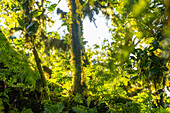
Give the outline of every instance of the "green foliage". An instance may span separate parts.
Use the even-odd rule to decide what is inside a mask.
[[[80,94],[75,94],[77,95],[73,97],[73,100],[78,103],[83,103],[83,101]]]
[[[29,107],[28,109],[24,108],[21,112],[22,113],[33,113],[31,109]],[[9,113],[14,113],[19,112],[18,109],[14,109],[16,110],[10,110]]]
[[[87,113],[86,107],[81,105],[77,105],[77,106],[72,108],[74,112],[79,113]]]
[[[57,4],[52,4],[48,9],[50,12],[54,11],[56,6],[57,6]]]
[[[58,103],[55,105],[46,104],[45,107],[45,109],[44,113],[61,113],[65,107],[64,108],[64,104],[59,102],[60,103]]]
[[[33,113],[31,109],[30,108],[26,109],[26,108],[22,110],[21,113]]]
[[[2,100],[0,98],[0,112],[3,113],[4,108]]]
[[[43,12],[41,10],[37,10],[37,9],[33,11],[32,12],[33,15],[32,18],[40,16]]]
[[[168,84],[165,80],[169,71],[169,26],[169,14],[167,14],[169,8],[167,4],[164,4],[162,0],[105,0],[107,1],[99,0],[86,1],[80,0],[78,11],[78,15],[83,20],[87,15],[91,21],[95,22],[94,14],[99,14],[100,10],[112,24],[108,22],[112,36],[111,40],[105,39],[101,45],[95,44],[93,48],[86,49],[86,53],[89,60],[90,64],[85,67],[82,66],[87,89],[84,91],[86,95],[82,95],[78,94],[74,95],[69,95],[72,82],[73,75],[71,71],[74,68],[70,65],[71,57],[71,52],[52,48],[49,50],[50,56],[45,53],[45,46],[44,41],[40,35],[42,31],[46,34],[45,38],[49,39],[53,37],[57,39],[65,39],[65,43],[69,43],[69,34],[64,33],[65,36],[61,38],[59,33],[53,31],[48,33],[41,29],[46,27],[46,22],[52,23],[51,19],[46,14],[55,10],[58,4],[61,0],[57,3],[53,4],[49,1],[41,1],[44,3],[35,2],[31,0],[27,0],[23,1],[19,0],[4,0],[0,2],[4,6],[0,8],[1,27],[0,36],[0,112],[6,111],[10,113],[17,113],[15,112],[28,113],[38,112],[53,113],[69,112],[84,113],[110,112],[113,113],[135,113],[139,112],[156,113],[165,113],[170,112],[169,107],[165,105],[170,103],[163,93],[163,88]],[[36,47],[38,55],[41,61],[41,66],[46,66],[53,72],[50,76],[46,73],[47,88],[39,88],[40,92],[47,90],[49,97],[47,100],[43,100],[41,93],[34,89],[41,78],[36,66],[34,54],[32,52],[33,47]],[[70,29],[70,24],[71,17],[70,13],[67,13],[62,26],[67,25],[67,29]],[[16,37],[16,39],[8,39],[5,37],[12,37],[11,33],[22,31],[21,35]],[[81,44],[85,45],[86,43],[82,37],[81,40]]]
[[[79,113],[97,113],[97,109],[96,108],[92,108],[88,109],[84,106],[80,105],[76,105],[78,106],[72,108],[74,112]]]
[[[168,112],[165,108],[161,107],[157,107],[159,108],[154,108],[150,110],[146,111],[149,113],[168,113],[169,111]]]
[[[124,112],[127,113],[125,112],[130,113],[137,113],[142,110],[139,109],[141,109],[139,104],[137,103],[127,102],[126,104],[122,106],[122,110],[123,108],[122,112]]]
[[[8,85],[13,85],[18,87],[23,85],[23,82],[26,85],[35,85],[36,81],[39,77],[39,75],[34,71],[33,71],[29,65],[29,62],[25,55],[16,51],[15,50],[9,43],[6,38],[3,34],[2,32],[0,33],[1,39],[0,45],[2,48],[0,50],[1,51],[0,55],[1,69],[1,80],[6,81]]]

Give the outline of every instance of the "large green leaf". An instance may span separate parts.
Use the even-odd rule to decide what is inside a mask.
[[[48,9],[48,11],[52,12],[53,11],[54,11],[57,5],[58,4],[52,4]]]
[[[32,18],[36,17],[41,15],[43,11],[37,9],[32,12],[33,16]]]

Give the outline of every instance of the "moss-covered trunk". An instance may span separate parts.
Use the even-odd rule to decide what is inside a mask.
[[[70,37],[71,49],[72,55],[71,53],[72,58],[72,62],[74,70],[73,75],[73,81],[72,88],[71,90],[73,94],[80,93],[82,93],[83,89],[82,91],[81,78],[82,80],[81,75],[82,71],[81,62],[81,46],[82,48],[80,41],[81,35],[81,31],[80,24],[77,22],[79,21],[78,18],[80,18],[78,14],[77,13],[77,8],[76,1],[74,0],[69,0],[70,12],[71,14],[69,31],[70,31]]]
[[[41,80],[37,81],[37,85],[41,87],[41,85],[44,89],[46,85],[46,82],[43,70],[42,71],[41,61],[38,55],[38,53],[35,47],[33,47],[33,53],[36,64],[37,67],[40,75],[40,79]]]

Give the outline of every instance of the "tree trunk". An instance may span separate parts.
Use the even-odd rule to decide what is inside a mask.
[[[82,88],[81,79],[82,79],[81,76],[82,72],[81,59],[81,50],[82,46],[80,42],[81,34],[80,22],[79,24],[78,22],[78,18],[80,18],[77,13],[77,5],[75,0],[69,0],[70,11],[71,15],[70,24],[69,32],[70,30],[70,35],[69,39],[71,44],[71,52],[72,62],[74,70],[73,75],[73,81],[71,90],[73,94],[79,93],[81,94],[83,90]]]
[[[35,47],[33,47],[33,53],[36,64],[37,67],[40,75],[40,81],[36,82],[39,83],[36,85],[41,86],[44,88],[45,88],[46,84],[46,82],[43,70],[42,71],[41,61],[38,55],[38,53]]]

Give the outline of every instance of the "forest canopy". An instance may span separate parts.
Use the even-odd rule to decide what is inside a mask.
[[[5,113],[140,113],[166,113],[170,112],[170,93],[169,89],[170,83],[169,65],[170,55],[170,0],[66,0],[68,6],[58,7],[61,0],[56,1],[56,3],[46,0],[1,0],[0,3],[0,112]],[[83,21],[87,18],[97,27],[95,21],[95,17],[101,12],[105,19],[110,22],[108,26],[111,37],[105,37],[101,44],[96,44],[89,48],[86,48],[86,43],[83,31],[84,27]],[[56,30],[47,33],[49,27],[55,27],[59,20],[52,20],[50,16],[55,14],[60,15],[60,20],[62,20],[62,24],[60,28],[66,27],[68,32],[63,31],[62,35]],[[68,12],[63,11],[64,7],[70,8]]]

